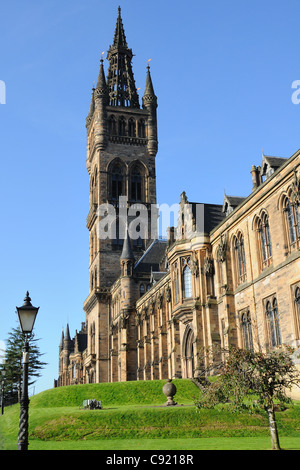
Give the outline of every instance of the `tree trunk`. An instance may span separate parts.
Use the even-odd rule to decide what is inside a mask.
[[[272,405],[271,407],[266,409],[268,416],[269,426],[271,438],[272,448],[272,450],[281,450],[280,447],[278,433],[276,421],[275,416],[274,408]]]

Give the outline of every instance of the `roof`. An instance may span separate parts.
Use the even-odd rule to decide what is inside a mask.
[[[273,170],[274,171],[275,171],[285,163],[288,159],[286,158],[280,157],[268,156],[263,154],[261,169],[261,175],[264,176],[266,172],[268,167],[272,168]]]
[[[235,196],[224,195],[224,200],[223,204],[222,211],[226,213],[227,216],[227,212],[228,208],[226,208],[226,204],[233,210],[239,205],[246,199],[245,197]]]
[[[126,237],[124,240],[122,252],[120,259],[123,260],[134,260],[134,256],[132,251],[130,237],[129,238],[128,228],[126,231]]]
[[[149,272],[154,271],[158,272],[160,264],[164,257],[166,251],[167,245],[167,241],[165,240],[155,239],[145,252],[135,265],[134,270],[137,272]]]
[[[188,202],[192,207],[192,212],[196,222],[196,231],[201,232],[208,233],[224,219],[224,215],[222,211],[223,206],[215,204],[200,203]]]

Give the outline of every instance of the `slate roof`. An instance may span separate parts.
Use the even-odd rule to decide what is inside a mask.
[[[152,243],[145,252],[135,265],[134,270],[137,272],[149,272],[154,271],[159,272],[159,266],[164,257],[167,246],[167,241],[158,239],[152,242]]]
[[[212,204],[200,203],[188,202],[192,207],[192,212],[194,217],[196,221],[196,231],[201,232],[208,233],[221,222],[222,222],[225,216],[222,211],[223,205]]]
[[[284,164],[287,160],[287,158],[263,155],[263,162],[266,161],[269,165],[271,167],[275,170]]]

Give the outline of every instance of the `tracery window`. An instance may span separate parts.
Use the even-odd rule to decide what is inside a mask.
[[[287,238],[288,244],[290,248],[294,248],[297,246],[297,242],[300,236],[300,225],[299,208],[296,203],[293,204],[288,197],[286,197],[283,204],[283,209],[285,217],[285,221]]]
[[[192,297],[192,276],[190,267],[188,264],[184,267],[183,272],[183,293],[185,298],[189,298]]]
[[[270,230],[268,216],[266,213],[263,213],[262,217],[257,220],[258,243],[259,247],[259,256],[262,270],[263,269],[268,266],[272,263],[272,250]]]
[[[108,130],[110,135],[117,135],[117,122],[115,116],[111,116],[109,119],[108,124]]]
[[[124,172],[120,164],[115,164],[112,170],[111,177],[111,194],[112,198],[114,201],[118,201],[119,197],[123,195],[124,189]]]
[[[238,285],[246,280],[246,263],[245,259],[244,240],[243,235],[239,232],[238,236],[234,237],[233,243],[234,253],[234,262],[236,270],[236,274],[237,284]]]
[[[136,202],[140,202],[142,199],[142,176],[140,171],[139,168],[135,167],[132,171],[131,176],[131,200]]]
[[[118,120],[118,132],[119,136],[125,136],[126,128],[126,124],[125,119],[126,118],[122,117]]]
[[[136,123],[134,119],[132,118],[130,118],[128,122],[128,135],[131,137],[136,137]]]
[[[143,138],[147,137],[146,136],[145,123],[144,119],[140,119],[138,122],[138,137]]]
[[[274,348],[282,344],[281,336],[281,332],[279,318],[279,314],[277,300],[275,297],[266,302],[266,313],[267,325],[269,345]]]
[[[175,263],[174,270],[174,293],[175,303],[179,303],[178,302],[180,298],[179,291],[179,272],[177,263]]]
[[[243,347],[246,349],[253,350],[253,340],[252,329],[251,316],[249,311],[247,310],[241,314],[241,327],[243,343]]]

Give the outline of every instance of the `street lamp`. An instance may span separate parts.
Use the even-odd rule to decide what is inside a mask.
[[[25,338],[23,353],[23,376],[22,393],[20,403],[20,419],[19,426],[18,449],[21,450],[28,450],[28,409],[29,405],[28,390],[28,377],[29,355],[29,342],[28,338],[32,331],[39,308],[32,306],[28,290],[22,307],[16,307],[19,318],[20,325]]]
[[[1,371],[1,378],[2,376],[1,385],[1,415],[5,414],[4,413],[4,381],[6,373],[6,369],[4,365]]]

